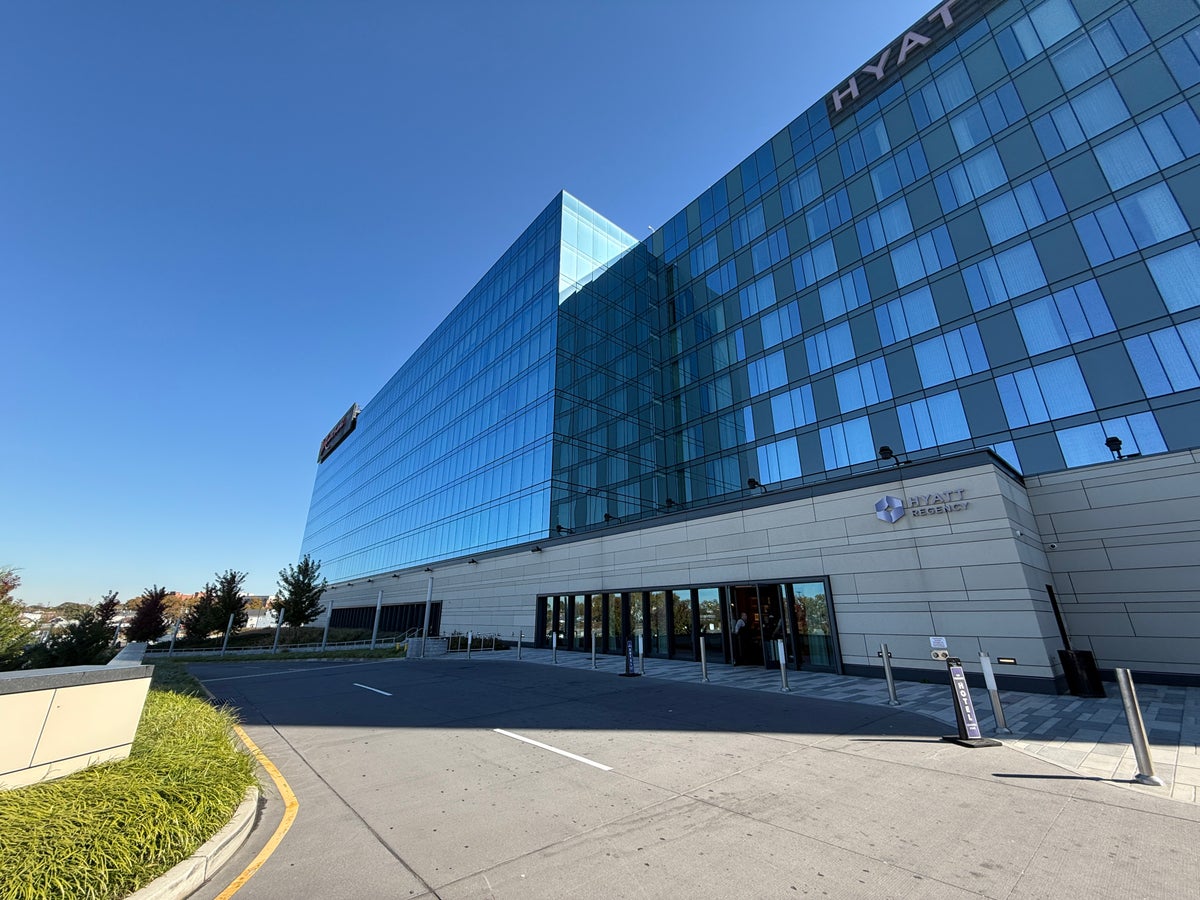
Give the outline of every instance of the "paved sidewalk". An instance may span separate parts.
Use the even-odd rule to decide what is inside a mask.
[[[1108,698],[1100,699],[1000,691],[1011,735],[998,735],[986,691],[971,689],[984,734],[998,737],[1006,745],[1089,777],[1127,785],[1131,790],[1190,803],[1200,803],[1200,688],[1136,685],[1156,774],[1167,782],[1166,787],[1141,786],[1132,781],[1136,765],[1117,685],[1106,683]],[[889,699],[885,680],[788,670],[790,693],[800,696],[886,706]],[[900,708],[955,726],[955,715],[948,685],[896,682]],[[708,682],[726,687],[780,692],[781,682],[779,671],[714,664],[708,666]],[[684,682],[700,681],[700,665],[695,662],[645,659],[645,676]],[[559,651],[556,665],[578,669],[592,669],[592,659],[589,653]],[[624,656],[596,655],[596,671],[615,675],[624,671]],[[555,665],[552,651],[525,648],[521,654],[523,663]],[[472,653],[472,660],[516,659],[516,650]],[[438,658],[463,659],[463,652]]]

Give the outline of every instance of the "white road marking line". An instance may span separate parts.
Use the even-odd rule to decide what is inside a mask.
[[[305,672],[324,672],[347,667],[362,667],[373,663],[349,663],[351,664],[332,665],[268,671],[245,675],[226,676],[214,678],[207,678],[201,679],[204,683],[267,677]]]
[[[393,696],[392,694],[384,691],[361,684],[357,683],[351,683],[355,686],[386,696]]]
[[[605,771],[612,771],[611,767],[602,764],[586,758],[552,746],[496,727],[493,732],[524,742]]]

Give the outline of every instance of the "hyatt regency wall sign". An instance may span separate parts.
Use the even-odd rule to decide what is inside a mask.
[[[945,515],[966,510],[970,504],[965,499],[965,489],[954,489],[928,494],[910,495],[907,500],[889,495],[880,498],[874,505],[876,517],[890,524],[894,524],[907,514],[919,517]]]
[[[890,45],[827,96],[827,111],[832,125],[836,124],[855,110],[860,100],[872,97],[893,81],[897,75],[916,59],[923,58],[928,50],[949,42],[951,36],[981,17],[994,0],[947,0]]]
[[[346,438],[355,429],[357,419],[360,409],[355,402],[322,441],[318,456],[318,463],[322,463]]]

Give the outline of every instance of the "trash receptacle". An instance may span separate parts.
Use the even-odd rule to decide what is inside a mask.
[[[1089,651],[1060,649],[1059,654],[1070,693],[1075,696],[1104,698],[1106,694],[1093,653]]]

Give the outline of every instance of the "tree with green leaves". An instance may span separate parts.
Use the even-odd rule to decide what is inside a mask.
[[[12,567],[0,567],[0,672],[18,668],[23,653],[33,640],[38,625],[26,621],[22,615],[22,606],[13,599],[12,595],[20,584],[20,578]]]
[[[327,587],[327,581],[320,576],[321,564],[306,553],[297,565],[289,565],[279,573],[279,591],[273,606],[282,623],[290,628],[298,628],[315,620],[326,609],[320,600]]]
[[[217,609],[215,589],[211,583],[206,583],[193,605],[184,612],[181,621],[187,636],[193,639],[203,639],[219,629],[224,630],[227,618],[218,622],[220,615]]]
[[[58,604],[55,608],[57,616],[66,620],[77,620],[94,608],[89,604],[69,601]]]
[[[9,566],[0,566],[0,602],[6,601],[12,599],[16,588],[20,586],[21,580],[15,569]]]
[[[166,612],[167,608],[167,598],[170,593],[166,588],[155,585],[151,588],[145,589],[136,602],[135,614],[126,627],[126,638],[132,642],[152,641],[163,635],[167,628]]]
[[[84,665],[102,665],[110,661],[113,641],[112,611],[88,607],[84,612],[80,613],[77,620],[51,634],[45,642],[31,646],[26,654],[21,668],[43,668]]]
[[[243,586],[248,574],[229,569],[224,573],[216,576],[214,588],[217,609],[220,613],[219,628],[223,631],[227,625],[231,614],[234,616],[232,632],[237,632],[245,627],[249,617],[243,592]]]

